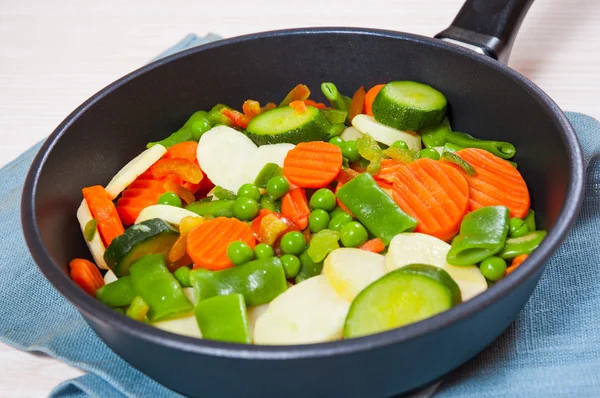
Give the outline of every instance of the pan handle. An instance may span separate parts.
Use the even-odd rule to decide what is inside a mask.
[[[507,64],[517,32],[526,14],[534,0],[467,0],[450,26],[434,37],[470,48],[480,53],[496,59]]]

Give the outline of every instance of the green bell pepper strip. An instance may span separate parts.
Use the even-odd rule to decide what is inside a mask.
[[[522,254],[531,254],[541,243],[548,233],[543,230],[538,230],[521,237],[507,239],[502,249],[498,254],[499,257],[508,260]]]
[[[394,200],[379,187],[371,175],[367,173],[363,173],[343,185],[338,191],[336,195],[338,198],[359,221],[366,227],[369,232],[383,241],[387,247],[393,237],[401,233],[414,230],[417,224],[417,220],[403,212],[401,208],[394,202]]]
[[[254,185],[259,188],[266,188],[269,180],[273,177],[280,176],[284,176],[282,168],[278,164],[274,163],[267,163],[261,170],[258,174],[254,181]]]
[[[126,312],[126,316],[135,320],[142,321],[146,318],[149,308],[148,304],[144,301],[142,297],[138,296],[135,296]]]
[[[446,145],[446,133],[451,132],[451,127],[449,122],[446,117],[439,125],[434,127],[423,129],[420,134],[422,141],[426,148],[430,148],[442,146]]]
[[[488,206],[476,210],[466,215],[463,219],[461,224],[459,233],[452,242],[451,248],[447,255],[447,262],[452,265],[461,266],[473,265],[499,252],[504,246],[508,232],[509,226],[509,211],[506,207],[500,206]]]
[[[305,250],[299,257],[301,265],[300,270],[298,274],[295,279],[295,283],[299,283],[305,280],[318,275],[321,274],[323,266],[323,262],[314,262]]]
[[[150,254],[142,257],[133,263],[130,268],[131,280],[135,293],[143,299],[149,306],[148,319],[152,322],[174,318],[190,313],[194,307],[185,294],[180,284],[170,272],[166,266],[163,254]]]
[[[233,200],[215,200],[217,201],[204,202],[200,201],[194,202],[186,206],[185,205],[185,209],[195,213],[202,216],[210,215],[214,217],[233,217],[233,208],[235,201]]]
[[[316,263],[322,262],[330,252],[340,247],[338,241],[340,238],[340,232],[328,229],[324,229],[313,235],[306,252],[312,261]],[[341,215],[337,217],[343,217]]]
[[[343,111],[348,112],[349,108],[348,103],[348,98],[351,104],[351,99],[340,94],[335,84],[329,82],[321,83],[321,90],[332,106],[334,108]]]
[[[105,285],[96,291],[96,298],[101,302],[111,307],[124,307],[130,304],[135,297],[135,293],[132,285],[130,276],[123,276],[115,281]]]
[[[535,213],[533,209],[530,209],[528,213],[523,220],[529,229],[530,232],[532,232],[536,230],[536,228]]]
[[[235,193],[220,186],[215,186],[212,190],[211,192],[213,196],[220,200],[233,200],[237,199],[237,195]]]
[[[174,276],[181,285],[183,287],[191,287],[190,279],[190,275],[191,269],[186,266],[185,266],[178,268],[173,274]]]
[[[220,271],[213,272],[201,269],[193,270],[190,275],[190,280],[196,296],[200,301],[211,297],[238,293],[243,295],[248,306],[254,306],[264,304],[269,302],[287,289],[285,274],[281,261],[278,257],[271,257],[248,262],[240,266]]]
[[[503,159],[509,159],[515,156],[516,150],[513,144],[507,142],[483,140],[477,139],[465,133],[448,131],[445,134],[445,138],[447,142],[466,148],[477,148],[486,150]]]
[[[343,124],[348,116],[348,112],[338,109],[324,109],[320,111],[331,124]]]
[[[173,133],[168,137],[162,140],[155,142],[151,142],[147,144],[147,149],[157,144],[163,145],[166,148],[182,142],[191,141],[199,141],[200,137],[207,131],[212,128],[212,124],[209,120],[207,111],[197,111],[192,115],[180,129]]]
[[[246,306],[243,295],[239,294],[231,294],[227,295],[213,297],[199,302],[195,310],[195,316],[203,338],[207,339],[247,344],[251,344],[248,318]]]
[[[408,149],[403,149],[396,147],[390,147],[390,148],[383,150],[383,154],[392,159],[404,163],[410,163],[418,159],[418,152]]]

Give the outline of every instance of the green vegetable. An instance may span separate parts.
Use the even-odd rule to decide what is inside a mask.
[[[309,205],[311,209],[322,209],[326,211],[332,211],[336,206],[336,201],[335,194],[330,190],[326,188],[321,188],[314,193],[309,201]]]
[[[257,145],[261,145],[283,143],[297,144],[301,142],[319,141],[326,137],[329,131],[330,124],[325,117],[318,109],[312,106],[308,106],[305,112],[299,113],[290,106],[284,106],[267,111],[253,118],[249,123],[247,127],[247,136]]]
[[[335,124],[342,124],[346,121],[348,114],[346,111],[338,109],[324,109],[320,111],[326,118],[330,123]]]
[[[240,294],[229,294],[210,298],[199,302],[195,310],[195,316],[203,338],[215,340],[246,344],[250,344],[251,342],[247,311],[244,297]]]
[[[256,245],[254,249],[254,254],[257,260],[258,259],[264,259],[273,257],[275,255],[274,250],[269,244],[263,243],[259,243],[261,244]]]
[[[446,152],[452,153],[456,152],[462,149],[464,149],[463,147],[450,143],[447,142],[444,146],[443,153],[448,153]]]
[[[191,141],[199,141],[200,137],[214,125],[210,120],[208,112],[202,111],[198,111],[193,114],[179,130],[173,133],[168,137],[160,141],[147,143],[147,147],[149,148],[156,144],[160,144],[166,148],[182,142]]]
[[[464,148],[476,148],[483,149],[495,155],[504,159],[509,159],[515,156],[516,152],[515,146],[510,143],[498,141],[490,141],[477,139],[466,133],[447,131],[445,134],[446,141]]]
[[[452,296],[452,304],[455,305],[462,303],[462,296],[460,288],[453,278],[445,270],[438,267],[426,264],[410,264],[400,268],[404,271],[402,272],[418,275],[426,276],[435,280],[447,287]]]
[[[333,108],[339,110],[347,112],[349,108],[348,103],[348,99],[351,101],[350,97],[345,97],[339,93],[336,86],[332,83],[326,82],[321,84],[321,89],[324,95],[328,100]]]
[[[215,186],[211,191],[212,195],[216,198],[220,200],[236,200],[237,198],[236,194],[235,193],[220,186]]]
[[[367,229],[371,233],[377,237],[381,238],[386,247],[394,236],[403,232],[411,231],[416,227],[417,223],[415,219],[403,212],[390,196],[385,193],[377,184],[371,175],[367,173],[363,173],[348,182],[341,187],[337,193],[337,197],[348,209]]]
[[[330,215],[330,219],[332,219],[336,217],[341,214],[350,214],[339,206],[336,206],[336,208],[332,210],[329,214]]]
[[[364,226],[358,222],[353,221],[349,222],[342,226],[340,233],[341,241],[344,246],[354,248],[359,247],[363,244],[368,240],[368,233]]]
[[[263,195],[265,196],[261,196],[259,203],[261,209],[265,209],[274,212],[278,213],[281,212],[280,205],[280,201],[274,199],[267,195]]]
[[[299,255],[305,250],[306,246],[306,241],[303,234],[297,231],[287,232],[281,239],[280,242],[280,248],[284,254],[292,254]]]
[[[366,171],[371,174],[376,174],[380,171],[382,158],[385,156],[381,148],[375,140],[368,134],[364,134],[364,135],[356,140],[357,151],[358,150],[361,157],[369,161],[369,165],[366,167]]]
[[[266,188],[268,183],[271,178],[284,175],[282,168],[278,164],[274,163],[267,163],[259,173],[254,181],[254,185],[260,188]]]
[[[306,252],[310,258],[314,263],[319,263],[323,261],[329,253],[340,247],[338,241],[340,238],[340,233],[329,229],[324,229],[313,235]],[[302,262],[302,257],[299,258]]]
[[[350,162],[354,162],[359,161],[361,158],[360,152],[359,154],[356,144],[356,141],[346,141],[341,145],[342,153],[343,157],[347,158]]]
[[[160,196],[157,203],[163,205],[168,205],[176,207],[182,207],[182,203],[180,198],[179,197],[179,196],[172,192],[166,192]]]
[[[239,189],[237,195],[237,197],[246,197],[254,200],[258,202],[260,200],[261,196],[260,192],[258,188],[258,187],[253,184],[247,183],[248,184],[243,184]]]
[[[142,321],[146,318],[149,308],[148,304],[144,301],[142,297],[136,296],[132,301],[129,307],[126,311],[126,316],[133,319],[138,321]]]
[[[524,221],[530,231],[535,231],[536,229],[535,213],[534,210],[530,209],[524,219]]]
[[[254,256],[254,253],[252,249],[249,245],[242,241],[235,241],[230,243],[227,249],[227,255],[230,260],[234,265],[238,266],[246,263],[252,260]]]
[[[319,209],[315,209],[317,210],[312,211],[309,217],[309,228],[312,233],[316,233],[322,230],[327,228],[330,220],[329,214],[325,210]]]
[[[347,169],[349,168],[349,161],[346,157],[342,157],[342,169],[346,170]]]
[[[332,217],[330,222],[329,223],[327,228],[338,232],[341,231],[342,227],[346,224],[353,221],[353,217],[349,214],[345,212],[343,212],[333,217]]]
[[[390,158],[398,161],[404,163],[411,163],[419,158],[418,152],[408,149],[402,149],[395,147],[390,147],[390,148],[383,150],[384,155]]]
[[[403,150],[408,150],[409,148],[406,142],[402,140],[397,140],[399,141],[396,141],[389,146],[389,148],[397,148]]]
[[[97,230],[97,220],[94,218],[87,222],[84,228],[84,232],[83,232],[85,240],[88,242],[90,242],[93,240]]]
[[[130,276],[123,276],[117,280],[103,286],[96,291],[96,299],[108,306],[113,307],[124,307],[129,305],[135,296]]]
[[[427,158],[435,160],[439,160],[440,159],[440,155],[439,153],[436,149],[432,148],[427,148],[420,150],[417,154],[418,158]]]
[[[119,313],[125,315],[125,310],[124,310],[121,308],[114,308],[112,309]]]
[[[289,183],[285,177],[279,176],[275,176],[268,181],[266,189],[267,193],[270,197],[274,199],[278,199],[284,196],[289,190]]]
[[[191,269],[186,266],[177,269],[173,274],[182,287],[191,287],[190,276]]]
[[[503,248],[507,235],[509,227],[509,211],[506,207],[500,206],[488,206],[476,210],[466,215],[463,219],[461,224],[459,233],[452,242],[452,246],[447,255],[447,262],[453,265],[462,266],[473,265],[499,252]]]
[[[217,200],[215,201],[205,202],[199,201],[189,204],[184,208],[201,216],[210,215],[214,217],[234,217],[233,210],[235,200]]]
[[[233,122],[227,117],[221,113],[222,109],[226,108],[233,109],[225,105],[221,104],[217,104],[212,108],[207,117],[210,123],[214,126],[221,125],[225,125],[231,127],[233,126]]]
[[[323,262],[314,262],[306,251],[300,255],[299,258],[301,264],[300,271],[296,277],[294,282],[299,283],[305,280],[318,275],[321,274],[323,266]]]
[[[329,141],[333,138],[340,136],[346,128],[346,125],[343,123],[334,123],[329,126],[327,135],[323,138],[323,141]]]
[[[504,259],[511,259],[522,254],[531,254],[541,243],[546,236],[546,231],[541,230],[528,233],[527,235],[521,237],[511,238],[507,239],[502,250],[497,254]]]
[[[440,147],[446,145],[446,132],[451,132],[451,127],[448,118],[444,118],[444,120],[440,124],[436,126],[423,129],[420,133],[422,141],[426,148]]]
[[[234,268],[213,272],[202,269],[196,269],[191,272],[190,278],[197,300],[203,300],[210,297],[238,293],[243,295],[248,306],[254,306],[264,304],[269,302],[287,289],[286,279],[281,260],[276,257],[258,259]]]
[[[525,235],[530,232],[528,227],[523,220],[515,217],[510,219],[509,224],[509,231],[508,236],[514,238],[521,237]]]
[[[280,257],[284,270],[285,274],[288,279],[296,277],[300,271],[301,265],[300,261],[298,257],[292,254],[285,254]]]
[[[246,197],[240,197],[235,200],[233,207],[233,215],[240,220],[245,221],[249,221],[254,219],[258,215],[260,208],[258,202],[250,198]]]
[[[452,152],[448,152],[445,149],[441,156],[441,159],[457,164],[460,167],[470,176],[474,176],[476,173],[475,169],[467,162],[459,156]]]
[[[335,136],[328,140],[328,142],[341,148],[342,146],[346,141],[340,137],[339,136]]]
[[[373,103],[373,112],[375,120],[381,123],[400,130],[415,131],[421,130],[425,128],[435,126],[441,123],[446,114],[447,101],[443,94],[428,85],[410,81],[395,81],[387,84],[378,94]]]
[[[131,280],[135,293],[143,299],[149,306],[148,319],[153,322],[174,318],[188,314],[193,310],[193,306],[184,293],[182,287],[172,274],[170,273],[165,264],[165,257],[161,254],[151,254],[143,257],[131,264]]]
[[[162,254],[167,255],[179,235],[177,230],[161,219],[155,218],[134,225],[127,229],[124,233],[113,240],[106,250],[104,257],[107,264],[117,277],[129,274],[130,265],[138,259],[148,254]]]
[[[485,278],[491,282],[495,282],[499,280],[505,276],[507,265],[505,260],[496,256],[492,256],[485,259],[481,262],[479,266],[482,273]]]

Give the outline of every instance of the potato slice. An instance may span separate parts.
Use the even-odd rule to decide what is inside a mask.
[[[91,242],[84,239],[91,253],[95,263],[100,269],[109,269],[104,259],[104,254],[106,249],[98,230],[97,227]],[[93,216],[84,198],[81,203],[76,214],[82,233],[84,233],[85,227],[89,221],[93,220]]]
[[[245,173],[246,183],[253,183],[259,173],[267,163],[274,163],[282,167],[285,158],[288,152],[296,146],[288,143],[281,143],[279,144],[263,145],[251,154],[242,170]]]
[[[420,135],[415,133],[398,130],[378,122],[371,116],[362,114],[354,117],[351,124],[358,129],[361,133],[370,135],[372,137],[377,141],[387,145],[390,145],[399,140],[405,141],[409,149],[416,151],[420,150],[422,148]]]
[[[340,137],[344,140],[347,141],[352,141],[357,139],[363,136],[364,134],[359,131],[356,127],[351,126],[351,127],[346,128],[342,133]]]
[[[104,280],[105,284],[109,284],[119,279],[117,277],[112,270],[108,270],[105,274],[104,276]]]
[[[158,218],[163,220],[178,227],[182,219],[189,216],[194,217],[200,217],[199,215],[183,208],[167,205],[153,205],[145,208],[141,211],[135,222],[137,224],[150,219]]]

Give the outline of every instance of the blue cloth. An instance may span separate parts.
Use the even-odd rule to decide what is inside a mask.
[[[588,161],[587,189],[582,211],[574,229],[551,261],[536,291],[514,324],[481,355],[446,378],[435,395],[442,397],[528,397],[597,396],[600,389],[600,285],[597,281],[597,267],[600,262],[600,122],[583,114],[567,113],[579,135]],[[87,374],[61,384],[50,395],[54,397],[176,397],[180,396],[165,388],[131,367],[110,350],[90,329],[76,309],[53,288],[36,267],[23,240],[19,206],[24,177],[39,147],[39,143],[0,170],[0,245],[0,340],[21,350],[42,352],[84,370]],[[167,53],[172,53],[201,43],[203,39],[191,34]]]

